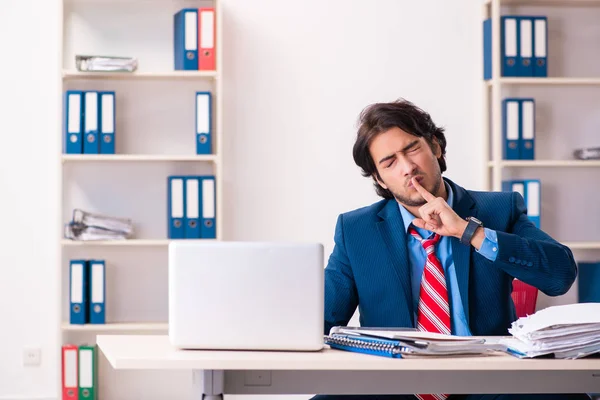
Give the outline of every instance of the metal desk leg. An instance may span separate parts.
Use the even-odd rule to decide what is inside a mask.
[[[220,370],[193,370],[192,384],[193,386],[193,400],[223,400],[224,384],[224,371]]]

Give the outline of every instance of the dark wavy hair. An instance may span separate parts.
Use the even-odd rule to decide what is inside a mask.
[[[446,140],[443,128],[436,126],[431,119],[430,115],[407,100],[399,99],[393,102],[385,103],[377,103],[367,106],[361,113],[359,119],[359,126],[355,143],[353,147],[353,157],[356,164],[361,168],[363,177],[373,177],[376,193],[383,198],[392,199],[393,195],[389,190],[380,186],[376,179],[381,179],[369,150],[370,145],[376,136],[392,128],[396,127],[412,135],[425,138],[430,147],[434,151],[434,140],[440,147],[442,156],[437,159],[442,173],[446,170]]]

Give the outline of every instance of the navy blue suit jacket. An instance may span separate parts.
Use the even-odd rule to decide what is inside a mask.
[[[492,262],[455,238],[451,238],[453,256],[459,289],[468,324],[473,335],[508,335],[508,329],[517,316],[511,296],[513,277],[530,284],[550,296],[561,295],[568,291],[576,277],[577,267],[571,251],[537,228],[528,218],[522,196],[514,192],[479,192],[466,190],[444,177],[455,193],[454,211],[463,218],[474,216],[483,222],[484,226],[497,231],[499,250],[496,260]],[[395,199],[380,201],[369,206],[339,215],[335,231],[335,246],[325,269],[325,335],[333,325],[347,325],[358,306],[361,327],[415,327],[411,289],[411,281],[407,250],[407,240],[401,215]]]

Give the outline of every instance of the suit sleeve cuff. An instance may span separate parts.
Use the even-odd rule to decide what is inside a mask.
[[[485,238],[480,248],[480,249],[476,251],[491,261],[495,261],[499,250],[497,235],[496,231],[484,227]]]

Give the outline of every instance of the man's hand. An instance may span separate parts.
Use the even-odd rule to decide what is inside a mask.
[[[436,197],[423,188],[415,178],[412,178],[411,182],[420,195],[424,198],[427,203],[418,209],[421,218],[416,218],[412,221],[415,226],[432,231],[442,236],[453,236],[460,239],[468,223],[468,222],[457,215],[442,197]]]

